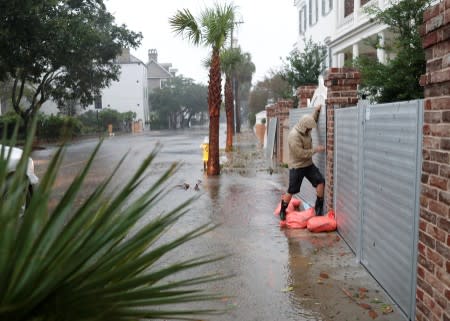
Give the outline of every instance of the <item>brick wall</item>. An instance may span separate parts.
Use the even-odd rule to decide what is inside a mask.
[[[299,108],[303,108],[307,107],[308,98],[309,99],[313,98],[314,92],[318,86],[316,85],[304,85],[297,88],[296,94],[298,98],[298,106]]]
[[[437,5],[426,11],[424,15],[424,24],[421,28],[422,42],[425,49],[427,64],[426,74],[422,76],[420,81],[425,91],[425,102],[423,134],[423,158],[420,209],[418,256],[416,300],[416,320],[422,321],[429,320],[450,320],[450,193],[450,0],[443,0]]]
[[[276,103],[266,107],[267,118],[271,118],[276,117],[278,120],[276,151],[277,163],[285,163],[288,161],[283,158],[283,154],[284,144],[286,140],[286,137],[284,137],[284,132],[283,127],[288,126],[289,118],[289,109],[293,108],[294,102],[291,100],[280,100]]]
[[[326,182],[325,192],[327,205],[328,210],[333,208],[334,186],[334,116],[335,108],[342,108],[356,105],[358,101],[357,94],[357,87],[360,82],[360,74],[356,69],[350,68],[330,68],[327,72],[324,78],[326,87],[328,88],[326,105],[327,119],[327,128],[326,153],[327,153],[325,178]]]

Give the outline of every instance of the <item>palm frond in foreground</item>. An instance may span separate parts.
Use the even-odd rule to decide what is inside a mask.
[[[199,290],[202,284],[220,279],[217,274],[190,278],[174,277],[178,273],[214,262],[219,258],[203,257],[190,259],[167,266],[161,266],[158,262],[166,253],[211,230],[209,226],[201,226],[175,239],[164,242],[156,242],[186,211],[192,199],[162,215],[152,214],[154,219],[143,225],[141,218],[149,213],[165,193],[165,182],[179,167],[174,163],[154,185],[138,197],[131,197],[141,184],[160,147],[156,148],[145,160],[126,185],[112,197],[106,197],[106,191],[113,175],[100,184],[82,205],[74,211],[74,202],[99,148],[99,144],[83,170],[73,182],[52,213],[48,212],[48,200],[64,154],[64,147],[58,150],[24,214],[20,204],[27,157],[31,149],[31,138],[25,147],[22,161],[14,175],[11,190],[5,200],[0,203],[0,320],[18,321],[23,320],[77,320],[138,320],[160,318],[187,319],[199,314],[215,313],[219,311],[195,309],[177,310],[173,304],[219,299],[221,297]],[[6,178],[6,163],[2,157],[0,161],[0,186],[4,185]]]

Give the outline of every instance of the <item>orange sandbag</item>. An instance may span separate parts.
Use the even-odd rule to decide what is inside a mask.
[[[307,227],[307,224],[308,220],[315,216],[315,212],[313,207],[303,211],[296,211],[288,212],[285,221],[280,221],[280,226],[295,229],[303,229]]]
[[[328,232],[336,230],[337,226],[337,223],[336,223],[334,211],[330,210],[327,215],[323,216],[316,216],[308,220],[307,225],[307,229],[311,232],[317,233],[322,232]]]
[[[286,214],[287,213],[298,210],[301,204],[301,200],[300,199],[292,198],[286,210]],[[280,202],[274,211],[274,215],[279,216],[279,215],[281,208],[281,200]]]

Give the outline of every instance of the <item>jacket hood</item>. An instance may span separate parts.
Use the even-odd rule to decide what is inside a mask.
[[[305,134],[307,129],[311,129],[316,128],[316,123],[314,119],[311,115],[304,115],[298,122],[295,127],[297,131],[298,131],[303,134]]]

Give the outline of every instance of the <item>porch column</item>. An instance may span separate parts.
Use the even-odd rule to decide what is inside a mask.
[[[338,65],[338,54],[333,54],[332,57],[331,65],[330,68],[335,67],[339,66]]]
[[[353,23],[356,24],[357,22],[357,18],[359,13],[360,5],[360,0],[354,0],[354,13],[353,11],[354,18]]]
[[[386,56],[384,47],[385,45],[385,36],[384,32],[380,32],[379,34],[378,32],[379,43],[379,47],[381,48],[377,48],[377,58],[380,63],[385,64],[386,62]]]
[[[359,47],[358,43],[354,43],[356,44],[353,44],[353,51],[352,55],[353,55],[352,59],[355,59],[359,57]]]
[[[344,66],[345,60],[345,55],[344,53],[340,53],[336,56],[338,57],[337,62],[337,66],[338,68],[342,68]]]

